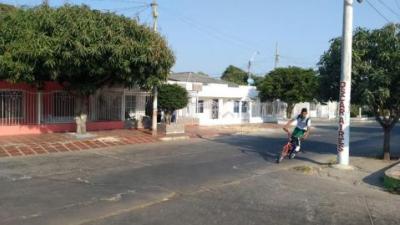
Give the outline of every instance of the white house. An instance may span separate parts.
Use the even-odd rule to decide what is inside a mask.
[[[213,125],[230,124],[253,123],[262,123],[263,120],[260,114],[252,110],[259,108],[260,103],[258,99],[258,92],[254,86],[241,86],[218,79],[210,77],[204,74],[186,72],[184,73],[175,73],[170,75],[169,78],[168,83],[177,84],[185,88],[188,92],[190,97],[188,106],[177,113],[178,118],[191,118],[198,121],[199,125]]]
[[[242,86],[211,77],[205,74],[188,72],[178,73],[170,74],[168,83],[177,84],[185,88],[188,92],[190,97],[188,107],[178,111],[177,115],[180,120],[189,120],[185,122],[193,122],[202,125],[214,125],[231,124],[252,123],[275,122],[281,119],[286,119],[286,103],[278,100],[273,102],[260,102],[258,96],[258,92],[255,86]],[[329,119],[336,118],[338,108],[336,102],[330,102],[326,104],[316,103],[307,103],[296,104],[293,113],[293,117],[300,112],[302,108],[308,108],[310,117],[314,118]]]

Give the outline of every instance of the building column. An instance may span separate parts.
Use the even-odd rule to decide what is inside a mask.
[[[218,119],[223,119],[222,114],[223,116],[223,99],[218,99]]]
[[[251,122],[252,114],[252,101],[250,101],[252,100],[248,101],[248,105],[249,109],[248,107],[249,120],[249,124]]]
[[[239,101],[239,117],[241,123],[242,120],[242,101]]]
[[[42,114],[42,93],[43,92],[39,91],[37,93],[37,124],[39,125],[41,124]]]
[[[124,121],[125,121],[126,117],[125,119],[125,108],[126,104],[125,99],[125,89],[122,94],[121,107],[121,120]]]

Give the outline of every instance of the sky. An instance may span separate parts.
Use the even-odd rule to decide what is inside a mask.
[[[173,68],[173,72],[201,71],[216,77],[221,75],[225,68],[232,65],[245,69],[250,58],[255,55],[253,65],[251,69],[254,74],[264,74],[273,69],[275,50],[277,44],[280,57],[278,66],[297,66],[311,68],[315,68],[320,57],[329,47],[329,42],[332,38],[340,36],[342,32],[343,0],[158,0],[159,8],[159,32],[166,38],[176,57],[176,63]],[[354,0],[354,27],[379,28],[389,22],[400,22],[400,0],[365,0],[361,5]],[[151,16],[150,0],[49,0],[51,6],[57,7],[65,2],[72,4],[85,4],[97,9],[113,11],[133,18],[138,16],[141,22],[150,26],[152,21]],[[41,0],[0,0],[3,3],[32,6],[40,4]]]

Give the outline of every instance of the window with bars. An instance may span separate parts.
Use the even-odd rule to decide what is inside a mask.
[[[197,113],[204,113],[204,100],[198,100],[197,107]]]
[[[317,104],[315,102],[311,102],[310,105],[310,111],[318,110],[317,109]]]
[[[234,113],[239,113],[240,105],[240,101],[234,101]]]
[[[248,109],[248,102],[244,102],[246,101],[242,102],[242,113],[247,113]]]
[[[136,111],[136,96],[134,95],[126,95],[125,98],[125,119],[130,119],[134,118]]]

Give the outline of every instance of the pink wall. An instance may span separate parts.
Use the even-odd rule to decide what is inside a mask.
[[[73,123],[66,123],[64,124],[58,124],[36,125],[28,125],[6,126],[0,126],[0,136],[20,135],[23,134],[39,134],[46,133],[69,132],[74,132],[77,126]],[[124,129],[124,121],[107,121],[105,122],[87,122],[87,130],[90,131],[108,130],[117,129]]]
[[[66,132],[74,132],[77,126],[73,123],[62,123],[60,124],[30,125],[0,126],[0,136],[12,135],[27,134],[39,134],[43,133]],[[32,123],[36,123],[37,113],[37,99],[35,93],[37,92],[37,88],[35,86],[23,83],[12,84],[6,81],[0,81],[0,89],[6,89],[21,90],[26,91],[30,93],[30,101],[25,101],[25,115],[31,115],[29,119]],[[106,130],[117,129],[124,129],[124,121],[102,121],[100,122],[87,122],[87,130],[90,131]],[[56,82],[46,82],[43,89],[43,93],[60,90],[64,90],[62,86]],[[51,105],[49,98],[43,98],[43,104],[46,104],[50,107],[45,107],[44,111],[52,109]]]

